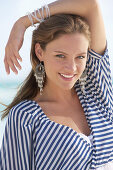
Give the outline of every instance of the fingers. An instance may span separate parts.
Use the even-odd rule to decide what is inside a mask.
[[[15,51],[15,56],[16,56],[18,60],[22,62],[22,59],[17,51]]]
[[[18,53],[15,56],[12,57],[12,62],[16,65],[16,67],[18,67],[19,70],[21,70],[21,67],[18,61],[19,60],[22,61],[22,59]],[[17,59],[19,59],[17,60]]]
[[[7,74],[10,74],[10,71],[9,66],[6,60],[4,58],[5,71],[6,69]]]
[[[21,69],[21,67],[18,61],[18,60],[21,61],[22,61],[22,59],[17,51],[12,52],[10,51],[11,52],[6,52],[4,59],[5,71],[6,69],[7,74],[10,74],[10,69],[16,74],[18,74],[17,67],[20,71]]]
[[[10,67],[12,71],[16,74],[18,74],[18,72],[12,60],[11,59],[8,61],[6,60],[4,61],[5,67],[7,74],[10,74]]]

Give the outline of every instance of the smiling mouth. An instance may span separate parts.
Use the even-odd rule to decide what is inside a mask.
[[[68,75],[60,73],[58,74],[65,80],[72,80],[73,78],[73,76],[74,78],[76,74],[72,75]]]
[[[75,76],[75,74],[72,75],[60,73],[59,74],[66,78],[71,78]]]

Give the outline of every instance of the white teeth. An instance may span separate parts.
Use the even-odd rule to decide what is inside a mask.
[[[61,74],[63,77],[68,78],[72,78],[74,75],[69,76],[71,75],[67,75]]]

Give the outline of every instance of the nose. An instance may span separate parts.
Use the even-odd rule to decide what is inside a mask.
[[[71,74],[75,74],[77,69],[77,65],[75,61],[76,60],[69,60],[71,61],[68,60],[65,65],[65,69],[67,72]]]

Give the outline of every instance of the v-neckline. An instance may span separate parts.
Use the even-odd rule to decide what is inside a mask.
[[[45,118],[49,120],[51,122],[52,122],[57,125],[62,126],[71,130],[76,134],[80,136],[81,138],[81,134],[85,135],[87,137],[91,136],[91,132],[88,136],[82,133],[77,132],[77,131],[70,127],[69,126],[58,123],[50,119],[44,112],[41,106],[34,100],[29,100],[25,99],[28,101],[32,102],[39,108],[40,108],[41,113],[45,116]]]

